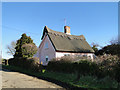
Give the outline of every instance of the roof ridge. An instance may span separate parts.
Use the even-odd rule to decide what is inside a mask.
[[[78,35],[80,36],[74,35],[69,35],[62,32],[56,31],[51,29],[46,26],[44,27],[47,29],[48,33],[59,35],[57,34],[62,35],[69,37],[74,37],[75,39],[75,37],[86,40],[84,36],[85,35]]]

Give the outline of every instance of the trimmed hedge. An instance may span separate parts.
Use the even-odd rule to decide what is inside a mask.
[[[70,73],[74,72],[74,68],[75,69],[73,65],[73,63],[69,62],[55,61],[51,61],[47,64],[49,65],[45,68],[50,71],[54,71],[61,72]]]
[[[47,67],[46,68],[47,70],[52,71],[58,72],[71,73],[77,73],[83,75],[87,75],[85,74],[89,75],[87,74],[92,75],[98,75],[100,72],[98,65],[94,62],[91,62],[87,60],[81,60],[78,62],[69,62],[58,60],[60,61],[51,61],[49,62]]]
[[[18,58],[13,58],[9,59],[8,64],[12,66],[15,66],[23,68],[23,69],[35,71],[35,72],[41,70],[40,67],[39,63],[39,59],[35,58],[30,58],[16,57]]]

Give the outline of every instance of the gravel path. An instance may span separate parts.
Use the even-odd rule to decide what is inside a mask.
[[[0,74],[2,72],[2,88],[62,88],[62,87],[50,82],[44,80],[38,79],[34,77],[23,74],[17,72],[9,71],[4,70],[4,71],[0,71]]]

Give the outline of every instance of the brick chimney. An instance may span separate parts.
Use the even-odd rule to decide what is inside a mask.
[[[71,35],[70,32],[70,27],[68,26],[64,26],[64,33]]]

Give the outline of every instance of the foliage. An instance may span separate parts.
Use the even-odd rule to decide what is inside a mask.
[[[107,61],[112,63],[112,64],[116,63],[119,59],[119,57],[117,55],[106,54],[102,55],[96,56],[96,58],[94,58],[94,62],[96,62],[98,64],[105,62],[107,62]]]
[[[2,63],[3,62],[7,59],[2,59]]]
[[[8,60],[6,59],[2,59],[2,64],[4,65],[8,65]]]
[[[114,55],[116,55],[120,56],[120,44],[111,44],[113,45],[108,45],[104,47],[98,51],[98,55],[109,54]]]
[[[58,60],[58,59],[51,60],[48,64],[47,69],[47,70],[59,72],[72,73],[76,73],[77,72],[79,74],[94,74],[92,75],[99,73],[99,69],[96,63],[94,62],[92,62],[88,60],[81,60],[78,58],[80,57],[73,58],[71,57],[70,59],[70,55],[69,58],[65,57],[62,58]],[[73,59],[71,60],[70,61],[71,58]],[[75,59],[77,58],[77,60]]]
[[[96,56],[97,51],[98,53],[98,48],[94,46],[91,48],[95,51],[94,53]]]
[[[22,47],[22,51],[23,57],[32,57],[37,51],[37,46],[34,44],[23,44]]]
[[[74,63],[74,66],[78,73],[78,80],[81,74],[82,75],[94,75],[98,76],[100,73],[100,71],[98,65],[94,62],[92,62],[88,60],[81,60],[78,62]]]
[[[119,78],[120,74],[120,60],[118,56],[117,55],[105,54],[103,55],[97,56],[97,59],[96,57],[95,61],[98,65],[100,70],[101,70],[103,75],[105,76],[109,76],[116,79],[119,83],[120,81],[120,76]]]
[[[14,57],[32,57],[34,53],[36,52],[36,49],[32,49],[32,48],[34,48],[34,46],[30,46],[31,43],[32,45],[36,45],[33,43],[33,40],[30,38],[30,36],[28,36],[24,33],[24,34],[22,34],[22,37],[19,40],[17,40],[16,47],[15,47],[16,51]],[[32,50],[35,50],[35,51],[33,51],[33,53],[27,53],[28,55],[26,55],[26,53],[23,53],[26,50],[26,51],[30,51],[28,49],[26,50],[27,46],[30,47]],[[24,45],[25,43],[26,45]],[[23,45],[24,45],[24,46]],[[32,51],[31,52],[32,52]]]
[[[74,68],[71,64],[72,64],[71,60],[70,62],[68,58],[68,61],[66,58],[65,61],[62,57],[60,60],[55,60],[55,59],[49,62],[47,67],[45,68],[48,70],[52,71],[65,72],[73,72]],[[56,67],[56,68],[55,69],[55,67]]]
[[[120,58],[114,66],[113,69],[114,73],[113,71],[115,79],[119,82],[120,82]]]
[[[39,63],[39,59],[37,58],[26,58],[18,57],[20,58],[16,57],[18,58],[13,58],[9,59],[8,64],[9,62],[9,65],[20,67],[27,70],[31,70],[30,69],[34,71],[39,71],[40,66]]]
[[[10,45],[7,45],[7,53],[11,55],[14,55],[15,53],[16,42],[14,41],[12,41]]]
[[[96,55],[97,54],[99,45],[98,44],[93,42],[91,45],[92,45],[92,49],[96,52],[93,53]]]

